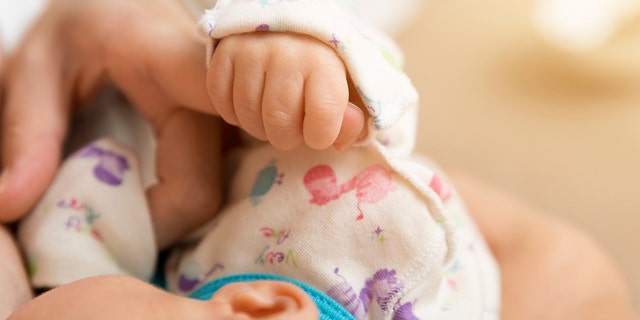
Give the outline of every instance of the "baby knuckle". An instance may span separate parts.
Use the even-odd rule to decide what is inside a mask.
[[[230,98],[225,91],[220,89],[218,84],[214,81],[207,81],[207,90],[210,100],[214,106],[224,106],[230,102]]]
[[[234,106],[235,112],[238,118],[243,122],[255,122],[260,117],[257,109],[254,105],[254,103],[248,100],[234,100]]]
[[[303,104],[302,97],[298,90],[291,86],[286,86],[286,85],[282,87],[281,93],[276,96],[270,102],[274,108],[282,112],[288,113],[282,110],[292,110],[290,113],[293,114],[294,112],[293,110],[298,110],[302,109]]]
[[[339,116],[343,113],[344,109],[339,107],[337,101],[331,98],[326,98],[322,99],[319,99],[313,102],[307,111],[310,116],[320,121],[327,121],[332,120]]]
[[[266,126],[270,127],[271,129],[281,131],[286,130],[290,130],[295,123],[295,116],[290,113],[283,110],[266,110],[263,116],[263,120]]]

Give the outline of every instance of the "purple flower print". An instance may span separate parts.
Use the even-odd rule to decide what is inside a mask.
[[[125,171],[130,170],[130,165],[125,157],[109,150],[106,150],[92,144],[79,151],[77,157],[90,158],[94,157],[99,159],[98,163],[94,168],[93,172],[95,177],[100,181],[111,186],[117,186],[123,183]]]
[[[402,292],[404,289],[404,285],[396,276],[396,270],[380,269],[372,277],[367,279],[365,283],[365,287],[363,290],[369,291],[383,311],[387,311],[394,306],[393,305],[389,306]]]
[[[393,320],[420,320],[413,312],[413,304],[410,302],[408,302],[403,304],[395,311],[394,315]]]
[[[267,24],[260,24],[260,25],[256,27],[255,31],[268,31],[270,30],[270,26]]]
[[[202,274],[199,264],[195,260],[191,260],[182,271],[179,276],[177,285],[180,291],[186,293],[190,292],[205,281],[210,276],[217,271],[220,271],[224,269],[223,265],[218,263],[214,264],[206,273]]]
[[[360,320],[366,317],[372,297],[364,292],[364,289],[358,294],[355,289],[351,286],[343,276],[339,274],[339,268],[336,268],[333,272],[344,280],[340,283],[332,287],[326,294],[329,296],[341,305],[355,317],[353,318]]]
[[[337,302],[342,305],[358,320],[365,319],[368,313],[371,304],[374,300],[384,312],[393,311],[393,320],[420,320],[413,314],[413,307],[412,303],[402,303],[396,300],[402,293],[404,289],[404,284],[396,276],[396,270],[381,269],[374,273],[372,277],[366,279],[364,288],[357,294],[355,290],[339,272],[339,268],[335,268],[334,273],[343,279],[343,282],[332,287],[327,293],[332,298]]]

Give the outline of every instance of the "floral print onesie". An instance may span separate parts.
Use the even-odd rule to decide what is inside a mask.
[[[389,38],[362,22],[345,0],[221,0],[211,9],[206,11],[200,22],[203,32],[211,39],[208,52],[211,56],[218,40],[232,34],[247,32],[295,32],[312,36],[332,47],[343,60],[369,114],[368,137],[348,150],[340,152],[332,149],[317,151],[303,146],[291,151],[280,151],[266,143],[251,143],[231,155],[236,164],[228,190],[228,203],[211,223],[174,250],[166,266],[167,289],[181,295],[207,299],[219,282],[277,277],[310,287],[337,305],[352,319],[499,319],[499,272],[489,250],[467,214],[461,199],[435,167],[413,153],[416,132],[418,96],[408,77],[403,73],[401,53]],[[119,237],[143,244],[129,250],[140,253],[154,250],[148,209],[142,204],[129,216],[111,209],[115,203],[129,203],[128,198],[144,199],[144,189],[138,181],[135,156],[110,140],[101,140],[74,154],[61,170],[54,185],[21,227],[21,238],[32,266],[34,284],[60,285],[74,278],[104,273],[121,273],[148,278],[153,268],[154,258],[119,254],[123,244]],[[71,251],[61,256],[40,236],[46,228],[50,237],[65,233],[77,241],[75,256],[86,256],[74,260]],[[139,226],[134,235],[114,232],[124,224]],[[105,192],[72,181],[81,175],[87,184],[102,186]],[[110,224],[98,224],[111,215],[119,217]],[[116,192],[121,188],[140,189],[136,191]]]

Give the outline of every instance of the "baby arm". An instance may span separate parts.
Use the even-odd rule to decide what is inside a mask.
[[[402,116],[417,106],[417,93],[410,80],[402,71],[403,60],[401,51],[389,37],[367,24],[348,1],[340,0],[317,1],[313,0],[279,1],[245,0],[217,1],[216,7],[205,11],[200,21],[201,31],[210,38],[208,49],[208,91],[213,107],[225,121],[239,126],[257,138],[271,142],[276,148],[290,150],[302,142],[313,149],[324,149],[332,145],[338,149],[343,149],[357,140],[369,140],[375,132],[397,124]]]
[[[211,59],[207,77],[207,84],[212,104],[226,122],[240,127],[256,138],[268,141],[278,149],[289,150],[303,143],[314,149],[324,149],[332,146],[341,149],[354,142],[364,130],[364,114],[361,109],[349,103],[350,97],[346,67],[333,49],[317,40],[300,34],[255,32],[228,36],[220,41]]]

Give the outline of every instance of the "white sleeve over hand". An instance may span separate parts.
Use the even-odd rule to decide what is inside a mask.
[[[418,95],[410,80],[402,70],[403,59],[400,51],[389,37],[366,24],[358,15],[350,1],[340,0],[219,0],[213,9],[206,10],[200,21],[201,29],[212,39],[208,52],[209,61],[218,40],[233,34],[256,32],[289,32],[308,35],[334,48],[345,64],[350,75],[372,118],[376,129],[386,129],[397,123],[407,111],[417,106]]]

